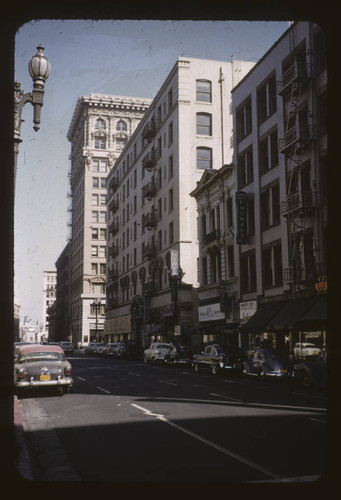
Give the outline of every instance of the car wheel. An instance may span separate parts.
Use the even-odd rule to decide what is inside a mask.
[[[213,365],[211,369],[211,373],[214,375],[217,375],[218,371],[218,369],[216,365]]]
[[[65,394],[66,394],[70,392],[70,386],[63,386],[62,390],[64,395]]]

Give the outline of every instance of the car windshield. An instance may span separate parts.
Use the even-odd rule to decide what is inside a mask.
[[[172,347],[168,344],[159,344],[158,343],[157,348],[164,348],[168,349]]]
[[[35,362],[48,361],[63,361],[64,357],[63,353],[57,352],[32,352],[30,353],[26,353],[21,355],[18,362],[21,363]]]

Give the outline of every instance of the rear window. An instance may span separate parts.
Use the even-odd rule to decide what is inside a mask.
[[[19,359],[19,363],[37,362],[44,361],[64,361],[65,359],[64,354],[59,352],[33,352],[31,353],[26,353],[21,355]]]

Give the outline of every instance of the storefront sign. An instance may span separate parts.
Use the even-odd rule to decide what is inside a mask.
[[[212,321],[216,320],[225,319],[225,313],[220,310],[220,303],[214,303],[216,304],[211,304],[203,306],[199,306],[199,321]]]
[[[320,281],[322,282],[315,283],[315,289],[318,295],[319,294],[327,293],[327,281]]]
[[[240,305],[240,324],[245,324],[253,315],[257,310],[257,300],[252,300],[254,301],[250,301],[240,302],[239,307]]]
[[[237,221],[237,227],[236,244],[243,244],[247,243],[247,211],[248,197],[247,193],[243,191],[236,192]]]

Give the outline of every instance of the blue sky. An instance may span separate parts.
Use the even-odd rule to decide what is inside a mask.
[[[67,243],[68,229],[68,180],[70,145],[66,136],[78,97],[94,93],[153,98],[178,58],[183,55],[187,56],[228,61],[232,58],[256,62],[284,32],[289,26],[288,22],[232,21],[179,21],[107,20],[103,21],[71,20],[40,20],[27,23],[20,27],[15,38],[15,72],[14,79],[19,81],[24,92],[32,91],[32,81],[28,72],[28,62],[36,52],[36,47],[41,43],[45,48],[45,54],[51,64],[51,73],[46,83],[40,130],[35,132],[32,126],[33,111],[30,103],[24,107],[21,134],[16,182],[14,219],[15,229],[14,294],[21,304],[21,318],[27,315],[34,321],[42,321],[43,270],[55,270],[55,262]]]

